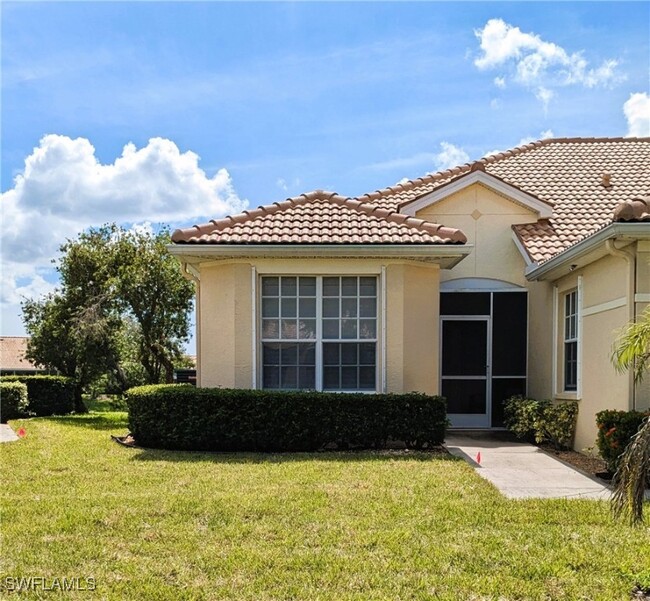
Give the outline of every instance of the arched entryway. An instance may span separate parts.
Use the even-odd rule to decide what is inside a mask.
[[[449,419],[454,428],[490,428],[503,426],[503,402],[512,395],[527,393],[527,289],[506,282],[483,278],[463,278],[442,282],[441,287],[440,310],[441,321],[440,384],[441,394],[447,398]]]

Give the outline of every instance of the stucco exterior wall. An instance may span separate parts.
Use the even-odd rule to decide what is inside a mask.
[[[467,235],[468,243],[476,246],[474,252],[453,269],[442,273],[442,280],[470,277],[491,278],[510,282],[522,286],[526,285],[524,274],[525,262],[513,240],[511,225],[521,223],[529,223],[537,220],[537,214],[530,209],[517,204],[486,187],[476,183],[442,200],[422,209],[416,213],[416,217],[453,227],[459,228]]]
[[[548,282],[531,282],[527,284],[528,292],[528,394],[531,398],[542,399],[550,399],[553,394],[552,376],[553,370],[553,286]]]
[[[416,391],[431,394],[437,394],[439,390],[438,372],[439,334],[439,269],[435,266],[417,266],[405,264],[387,265],[387,392],[405,392]]]
[[[628,298],[628,264],[621,257],[606,256],[556,281],[558,298],[558,317],[556,343],[557,368],[556,373],[556,399],[577,399],[580,403],[574,448],[580,451],[594,446],[597,432],[594,415],[603,409],[631,410],[631,388],[629,375],[617,373],[611,362],[611,355],[616,332],[628,322],[629,313]],[[579,338],[579,384],[577,393],[564,393],[563,388],[563,334],[564,294],[579,287],[581,291]]]
[[[439,305],[439,266],[431,264],[365,259],[315,259],[264,259],[245,261],[205,262],[200,265],[200,292],[197,298],[199,309],[197,320],[200,325],[199,347],[201,359],[197,381],[199,386],[250,388],[259,382],[258,371],[259,362],[253,314],[253,297],[257,321],[259,297],[258,278],[264,275],[376,275],[378,279],[378,390],[382,390],[384,381],[388,392],[418,391],[433,394],[438,393]],[[386,348],[382,348],[382,319],[386,327]],[[385,289],[385,303],[380,297]],[[386,282],[381,286],[382,273]]]
[[[251,265],[246,263],[214,264],[201,265],[200,296],[200,352],[201,360],[196,384],[202,387],[225,387],[250,388],[252,381],[252,288]]]

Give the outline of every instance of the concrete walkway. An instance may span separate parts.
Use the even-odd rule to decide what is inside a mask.
[[[7,442],[15,441],[19,439],[19,438],[13,430],[8,424],[0,424],[0,443]]]
[[[464,459],[475,468],[478,474],[496,486],[503,495],[509,498],[569,498],[610,499],[610,491],[605,485],[587,476],[546,454],[534,446],[526,443],[509,441],[507,437],[483,433],[454,433],[452,430],[446,438],[445,445],[451,454]],[[476,460],[479,452],[481,456],[480,466]]]

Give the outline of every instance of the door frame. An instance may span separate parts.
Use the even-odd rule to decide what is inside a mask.
[[[455,380],[468,379],[485,381],[485,392],[486,412],[479,414],[456,414],[448,413],[447,416],[450,420],[458,422],[460,418],[464,423],[452,423],[451,428],[467,428],[486,429],[491,428],[492,418],[492,336],[492,295],[490,301],[490,315],[462,315],[458,316],[450,315],[440,316],[439,367],[440,391],[442,395],[442,385],[444,379]],[[486,363],[484,376],[443,376],[443,367],[444,321],[481,321],[486,323]],[[451,416],[457,416],[455,421]]]

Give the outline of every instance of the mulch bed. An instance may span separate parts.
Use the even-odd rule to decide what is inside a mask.
[[[598,478],[608,484],[613,476],[607,472],[606,465],[602,459],[598,457],[588,455],[571,450],[557,450],[550,445],[542,444],[538,445],[541,450],[576,468],[589,476]]]

